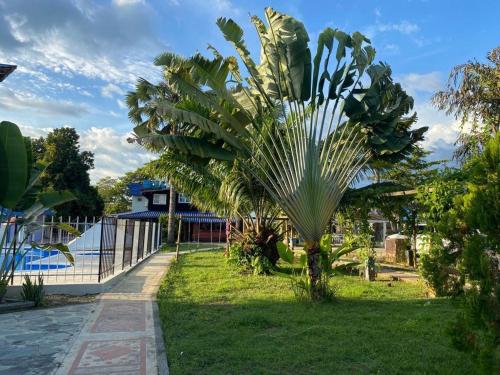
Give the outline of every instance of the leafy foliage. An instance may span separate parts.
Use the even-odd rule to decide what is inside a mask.
[[[98,193],[96,188],[90,185],[89,170],[94,169],[94,157],[92,152],[86,151],[80,151],[79,144],[79,136],[74,128],[63,127],[54,129],[44,138],[36,140],[32,152],[37,158],[45,163],[47,167],[40,177],[40,183],[45,191],[52,191],[71,190],[77,199],[57,207],[56,208],[58,215],[63,216],[98,216],[102,214],[104,206],[103,202]]]
[[[454,295],[459,285],[458,293],[464,294],[463,302],[464,310],[451,329],[455,345],[461,349],[472,351],[478,359],[481,366],[485,373],[494,373],[500,362],[498,356],[498,345],[500,334],[499,296],[500,222],[499,213],[500,187],[500,136],[496,135],[486,145],[482,154],[471,159],[463,165],[461,172],[452,174],[452,179],[435,180],[431,188],[423,191],[420,198],[428,208],[427,218],[434,232],[430,255],[424,258],[423,267],[424,275],[437,292],[443,294],[452,291]],[[443,176],[449,177],[446,171]]]
[[[500,121],[500,45],[490,51],[487,55],[488,64],[472,61],[457,66],[451,71],[446,89],[435,94],[432,100],[438,109],[445,110],[447,114],[452,114],[461,121],[462,131],[457,141],[459,146],[454,156],[463,161],[481,152],[490,137],[498,132]],[[471,128],[467,129],[469,124]]]
[[[220,18],[217,23],[226,40],[232,43],[246,69],[246,75],[240,71],[237,59],[233,57],[225,58],[213,47],[214,59],[209,59],[197,54],[187,60],[172,54],[164,54],[156,60],[163,68],[165,77],[182,99],[179,103],[163,100],[151,105],[160,113],[165,113],[180,122],[187,122],[207,137],[204,143],[198,138],[185,142],[184,138],[176,140],[144,127],[134,130],[140,142],[154,148],[166,147],[201,158],[219,158],[228,160],[230,153],[260,182],[305,239],[313,261],[316,257],[320,239],[344,192],[369,159],[395,160],[409,153],[427,128],[409,130],[415,119],[415,115],[408,115],[413,106],[413,100],[392,80],[390,68],[384,64],[373,64],[375,51],[366,37],[356,31],[351,35],[327,27],[319,36],[314,59],[308,46],[309,38],[303,24],[287,15],[266,7],[265,16],[266,24],[256,16],[252,17],[261,46],[261,61],[257,64],[252,58],[244,42],[242,28],[230,19]],[[313,285],[320,275],[310,275]],[[320,267],[314,266],[309,269],[321,272]]]
[[[442,245],[438,241],[433,240],[429,253],[421,255],[420,273],[437,296],[457,296],[463,294],[463,287],[464,281],[456,267],[458,254],[450,252],[449,248]]]
[[[249,270],[256,275],[266,275],[270,274],[274,266],[266,255],[264,254],[263,247],[251,242],[245,242],[245,243],[234,241],[229,248],[229,255],[227,261],[229,263],[237,266],[245,270]]]
[[[482,155],[472,160],[469,166],[470,178],[467,187],[467,193],[461,199],[457,199],[457,204],[462,211],[462,217],[468,230],[463,249],[463,274],[466,278],[468,286],[465,291],[464,312],[456,324],[466,331],[459,336],[455,336],[455,344],[460,348],[473,351],[476,355],[482,368],[485,373],[496,373],[500,368],[499,346],[500,338],[500,212],[500,137],[498,132],[486,145]],[[464,335],[468,336],[468,340],[463,340]]]
[[[0,297],[2,297],[8,280],[27,253],[24,249],[25,244],[34,232],[41,229],[38,219],[46,210],[74,200],[75,196],[70,191],[43,191],[40,177],[48,166],[42,162],[33,162],[30,142],[28,138],[24,138],[16,125],[11,122],[0,122],[0,157],[2,162],[0,168],[0,178],[2,182],[0,190],[0,221],[3,225],[14,226],[13,238],[21,237],[18,242],[12,240],[9,245],[6,239],[11,230],[4,230],[0,239],[0,249],[5,249],[0,267]],[[67,246],[60,244],[39,244],[35,240],[30,245],[45,248],[57,248],[70,263],[75,262]],[[22,211],[22,216],[18,216],[16,211]],[[13,257],[14,252],[21,256]]]
[[[45,293],[43,279],[43,275],[38,275],[38,283],[32,281],[29,275],[25,275],[25,280],[22,285],[21,296],[24,301],[33,301],[36,307],[40,306],[43,304],[45,297]]]
[[[297,264],[301,266],[301,271],[299,275],[295,275],[291,278],[292,288],[296,297],[300,300],[332,300],[335,295],[335,288],[332,288],[330,281],[331,277],[344,273],[359,265],[359,262],[344,262],[340,259],[359,249],[359,245],[353,241],[346,241],[340,246],[336,248],[332,248],[332,236],[329,234],[322,236],[320,242],[320,249],[315,263],[311,264],[310,257],[308,257],[308,249],[298,257],[282,242],[278,243],[278,251],[282,260],[289,264]],[[309,267],[321,267],[321,275],[319,280],[316,280],[317,285],[312,285],[310,277],[306,277],[310,272]]]

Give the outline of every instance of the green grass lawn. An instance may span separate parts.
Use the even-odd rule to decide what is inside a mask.
[[[284,276],[256,276],[242,275],[226,263],[221,251],[185,254],[170,270],[158,294],[160,311],[170,370],[173,375],[182,374],[476,374],[471,358],[453,349],[445,332],[446,325],[455,316],[455,308],[448,300],[438,299],[426,300],[424,287],[416,283],[393,282],[390,288],[386,282],[363,282],[357,277],[337,277],[334,282],[338,287],[338,300],[333,303],[317,303],[297,302],[290,287],[290,281]]]
[[[179,246],[179,250],[182,251],[188,251],[201,249],[212,248],[223,247],[224,245],[225,244],[219,245],[221,244],[214,243],[212,244],[208,242],[208,243],[201,242],[199,243],[180,243]],[[163,244],[161,247],[160,251],[165,252],[175,252],[176,250],[176,246],[174,243],[173,245],[167,244]]]

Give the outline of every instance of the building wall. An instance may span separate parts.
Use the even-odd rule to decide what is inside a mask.
[[[132,199],[132,206],[131,211],[134,212],[140,212],[144,211],[148,209],[148,200],[146,197],[142,196],[133,196]]]
[[[152,211],[168,211],[168,207],[170,195],[170,190],[166,189],[164,190],[155,190],[143,191],[143,196],[147,198],[148,203],[146,209]],[[191,204],[187,203],[178,203],[179,195],[180,194],[176,193],[176,212],[190,212],[199,211],[196,207]],[[166,204],[154,204],[153,194],[166,194]]]
[[[222,242],[226,242],[226,223],[211,223],[183,222],[182,225],[181,242],[201,242],[206,243],[211,242],[215,243]]]

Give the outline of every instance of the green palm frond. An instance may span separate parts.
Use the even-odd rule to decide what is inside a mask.
[[[159,98],[156,105],[159,113],[167,114],[180,121],[188,122],[208,136],[224,142],[219,144],[211,138],[205,147],[216,147],[233,152],[245,173],[252,177],[279,206],[306,240],[318,244],[345,191],[370,160],[395,160],[409,151],[422,136],[425,129],[409,130],[416,118],[410,114],[414,101],[392,80],[390,67],[382,63],[374,64],[375,51],[366,37],[357,32],[350,35],[336,29],[327,28],[319,36],[316,52],[313,59],[308,45],[309,37],[302,23],[289,16],[267,7],[265,11],[265,22],[256,17],[251,17],[261,45],[260,62],[253,60],[243,38],[243,30],[234,21],[223,18],[216,21],[226,40],[232,43],[246,69],[246,74],[242,73],[235,58],[224,58],[217,52],[212,60],[196,55],[184,60],[169,53],[161,58],[165,77],[180,97],[195,103],[195,107],[184,107],[167,99]],[[200,156],[201,152],[197,145],[176,145],[172,143],[169,147]],[[231,183],[226,187],[229,194],[237,195],[246,184]],[[143,136],[151,141],[157,134]]]

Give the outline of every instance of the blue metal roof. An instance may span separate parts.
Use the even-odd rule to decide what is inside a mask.
[[[217,217],[214,213],[204,212],[190,212],[182,211],[180,212],[176,212],[176,217],[180,218],[184,221],[203,223],[224,223],[228,220],[225,218]],[[117,217],[121,219],[156,219],[163,215],[168,215],[168,211],[141,211],[139,212],[129,212],[118,214],[117,213]]]
[[[148,180],[144,180],[144,181],[136,183],[129,183],[128,186],[129,191],[132,196],[141,196],[142,194],[142,190],[155,190],[153,189],[163,190],[168,188],[168,186],[165,182],[159,181]]]

